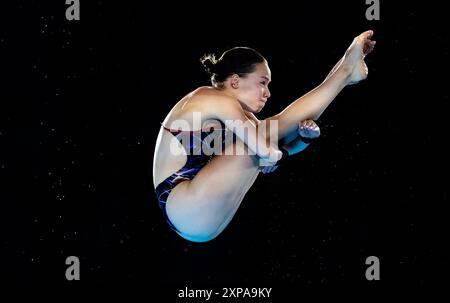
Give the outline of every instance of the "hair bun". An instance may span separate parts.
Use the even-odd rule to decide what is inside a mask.
[[[216,67],[217,61],[214,54],[205,54],[200,60],[206,72],[211,75],[215,74],[217,66]]]

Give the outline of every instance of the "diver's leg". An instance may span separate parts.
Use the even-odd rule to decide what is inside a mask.
[[[185,181],[179,184],[173,189],[168,198],[166,204],[167,217],[178,230],[180,235],[189,241],[202,242],[210,240],[219,235],[232,219],[245,195],[256,179],[259,173],[258,166],[258,157],[254,155],[243,155],[242,142],[238,140],[237,142],[228,146],[223,155],[217,155],[206,165],[205,165],[191,181]],[[233,155],[229,155],[234,148],[239,149],[240,153],[236,150]]]

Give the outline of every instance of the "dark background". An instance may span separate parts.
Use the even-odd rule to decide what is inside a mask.
[[[0,28],[1,124],[0,135],[1,213],[1,281],[74,283],[141,282],[156,289],[168,287],[168,297],[173,296],[177,287],[207,285],[217,287],[242,286],[296,288],[302,285],[321,283],[416,283],[443,282],[448,277],[448,252],[444,250],[444,239],[448,237],[447,205],[448,139],[448,34],[444,32],[444,9],[429,2],[394,4],[381,0],[381,21],[369,21],[365,19],[366,1],[304,1],[264,3],[214,2],[177,4],[166,1],[122,1],[113,4],[101,1],[81,1],[81,21],[65,20],[65,5],[63,0],[44,3],[40,1],[18,1],[1,9]],[[355,36],[368,29],[375,30],[376,49],[366,60],[370,70],[368,79],[343,91],[317,122],[322,128],[322,138],[272,174],[260,176],[245,198],[233,221],[219,237],[208,243],[189,243],[170,231],[161,214],[153,191],[152,164],[154,145],[161,121],[179,98],[201,85],[208,85],[208,77],[202,70],[198,60],[206,52],[219,53],[232,46],[249,46],[257,49],[268,59],[272,72],[272,98],[258,118],[273,115],[320,83],[343,54]],[[65,281],[65,259],[72,255],[81,258],[81,282]],[[367,256],[378,256],[381,263],[381,281],[371,282],[365,279]]]

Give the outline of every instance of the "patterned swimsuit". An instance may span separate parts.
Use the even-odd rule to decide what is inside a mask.
[[[176,227],[172,223],[167,216],[166,207],[166,202],[170,193],[175,187],[177,185],[186,180],[192,180],[203,167],[215,156],[214,151],[214,142],[221,142],[220,150],[222,151],[225,145],[226,131],[225,125],[220,121],[221,125],[221,129],[214,129],[213,127],[208,131],[203,130],[193,131],[172,130],[163,126],[163,128],[173,134],[180,142],[183,146],[187,154],[187,160],[184,166],[160,183],[155,190],[159,205],[167,222],[171,228],[177,231]],[[235,136],[233,133],[233,143],[235,140]]]

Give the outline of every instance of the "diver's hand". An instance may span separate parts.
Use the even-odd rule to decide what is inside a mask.
[[[259,158],[259,166],[261,170],[264,167],[268,167],[275,166],[278,161],[283,157],[283,153],[279,150],[273,147],[270,147],[270,151],[268,156],[263,158],[264,157]]]
[[[266,166],[260,166],[259,169],[262,173],[266,174],[274,172],[278,167],[278,165],[271,165]]]
[[[371,38],[373,35],[373,31],[369,30],[360,34],[359,36],[355,37],[353,41],[347,50],[344,56],[343,64],[348,67],[351,71],[347,84],[350,85],[355,84],[367,78],[368,73],[368,69],[366,64],[364,60],[365,56],[372,52],[375,46],[376,42],[371,40]]]
[[[309,119],[310,120],[306,120],[299,123],[299,127],[298,132],[301,137],[314,139],[315,138],[319,137],[321,133],[319,127],[314,121]]]

